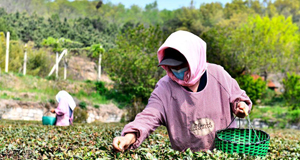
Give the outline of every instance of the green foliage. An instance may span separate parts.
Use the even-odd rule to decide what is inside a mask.
[[[298,51],[299,43],[299,34],[297,25],[293,23],[291,17],[287,18],[283,16],[276,16],[272,18],[246,15],[234,16],[230,21],[221,23],[211,28],[202,35],[203,39],[206,40],[208,47],[207,53],[208,61],[222,65],[234,78],[246,71],[265,74],[265,80],[267,77],[268,73],[294,71],[292,70],[297,70],[298,59],[299,55]]]
[[[249,75],[244,75],[242,76],[236,78],[236,79],[241,89],[245,90],[247,95],[248,95],[251,100],[253,104],[256,104],[257,100],[262,98],[262,95],[265,93],[266,89],[266,82],[259,78],[255,80]]]
[[[79,48],[83,47],[83,44],[79,42],[73,41],[69,39],[63,38],[56,39],[52,37],[48,37],[47,39],[43,39],[42,45],[47,47],[51,47],[53,48],[53,52],[62,52],[64,48],[65,49]]]
[[[262,96],[262,99],[266,100],[270,100],[274,98],[276,95],[275,91],[271,89],[267,88],[269,89],[266,89],[266,90]]]
[[[97,93],[99,93],[101,95],[107,94],[108,90],[105,86],[105,82],[100,81],[96,81],[98,82],[95,82],[95,85]]]
[[[79,107],[84,110],[88,109],[87,108],[86,106],[87,106],[86,102],[83,101],[79,103]]]
[[[57,102],[53,99],[49,99],[48,101],[51,105],[55,105],[56,103]]]
[[[87,117],[88,119],[88,114],[86,109],[81,107],[80,105],[80,107],[76,107],[74,110],[73,116],[74,120],[73,122],[76,123],[86,123]]]
[[[35,76],[39,76],[44,77],[48,75],[50,71],[51,68],[48,66],[51,66],[51,61],[53,61],[54,57],[45,53],[44,49],[42,49],[34,50],[33,48],[29,48],[27,51],[28,56],[27,65],[27,74]]]
[[[131,98],[135,97],[140,97],[144,100],[148,99],[156,83],[164,74],[163,70],[161,68],[157,68],[157,57],[156,53],[163,40],[163,36],[161,31],[159,27],[155,27],[151,26],[149,28],[145,28],[143,25],[139,25],[138,27],[126,30],[118,36],[116,41],[117,47],[112,49],[106,54],[104,56],[105,69],[109,75],[115,83],[115,89]]]
[[[131,107],[127,109],[128,113],[127,112],[127,117],[129,122],[133,121],[138,113],[142,112],[142,111],[145,107],[145,103],[144,105],[141,98],[134,98],[132,101]]]
[[[235,52],[231,50],[235,49],[231,46],[232,40],[230,37],[235,28],[230,26],[228,27],[219,26],[215,26],[210,29],[202,34],[201,37],[204,41],[208,42],[207,45],[207,58],[208,62],[218,64],[224,67],[225,70],[229,72],[229,74],[233,77],[237,77],[241,75],[244,71],[245,70],[245,66],[243,65],[241,60]]]
[[[105,51],[105,50],[101,44],[93,44],[90,48],[91,57],[95,58],[99,57],[99,55],[104,53]]]
[[[113,150],[112,143],[114,137],[120,135],[124,124],[110,123],[111,124],[102,123],[82,124],[76,123],[72,126],[67,127],[43,126],[41,122],[25,121],[13,121],[1,120],[0,125],[0,145],[0,159],[123,159],[140,159],[144,160],[163,159],[169,159],[184,160],[195,159],[199,160],[206,159],[247,159],[251,160],[258,159],[299,159],[300,145],[299,139],[300,133],[296,130],[263,129],[270,135],[270,146],[266,157],[257,157],[235,153],[231,154],[216,150],[204,152],[205,151],[193,152],[189,149],[181,152],[171,149],[171,145],[167,135],[167,131],[165,127],[160,127],[145,140],[137,150],[128,150],[124,152],[118,153]]]
[[[28,43],[28,47],[24,47],[23,43],[19,41],[10,41],[9,64],[8,68],[9,70],[10,71],[18,73],[22,73],[23,69],[24,57],[25,50],[27,53],[27,70],[26,68],[27,73],[26,74],[37,76],[37,75],[42,76],[46,76],[46,74],[50,72],[49,64],[52,58],[50,55],[45,54],[45,50],[43,49],[34,49],[33,43]],[[1,31],[0,34],[0,67],[4,69],[6,60],[5,43],[4,35]]]
[[[5,34],[6,36],[7,32],[10,32],[10,40],[17,40],[18,38],[14,29],[14,28],[11,27],[4,18],[0,17],[0,32],[6,33]],[[0,10],[4,11],[3,10],[3,8],[0,8]]]
[[[287,124],[292,124],[291,119],[287,119],[288,109],[287,107],[278,106],[276,105],[272,105],[273,106],[254,107],[256,108],[252,110],[250,114],[250,118],[253,119],[259,119],[264,122],[271,128],[285,128]]]
[[[291,74],[287,73],[287,76],[284,80],[283,78],[284,91],[283,96],[287,104],[287,105],[291,106],[291,110],[300,109],[300,76],[293,73],[294,74]]]
[[[52,76],[46,76],[45,79],[50,80],[55,80],[56,78],[56,76],[54,75],[50,75]]]
[[[99,109],[101,107],[98,105],[94,105],[94,109],[95,108]]]
[[[78,49],[89,46],[93,44],[101,43],[105,47],[110,49],[113,45],[114,35],[118,32],[118,28],[113,24],[108,24],[105,19],[95,18],[78,18],[70,20],[66,18],[61,20],[58,14],[54,14],[48,18],[43,17],[36,14],[29,15],[25,13],[16,12],[16,13],[7,14],[3,14],[0,20],[3,19],[5,20],[5,25],[10,27],[12,32],[11,34],[12,38],[17,37],[21,40],[26,43],[30,41],[34,41],[37,47],[41,47],[43,40],[49,37],[62,40],[63,44],[59,44],[62,46],[54,46],[55,49],[60,49],[60,47],[67,48]],[[64,36],[64,41],[60,38]],[[50,41],[52,39],[47,39]]]
[[[248,22],[244,24],[232,33],[231,37],[233,41],[232,40],[231,47],[231,52],[233,51],[237,53],[237,58],[241,60],[247,69],[251,70],[253,72],[285,72],[293,70],[297,67],[294,65],[298,62],[299,53],[295,51],[298,47],[299,36],[297,25],[293,23],[291,17],[286,18],[283,16],[274,16],[273,18],[256,16],[254,17],[249,17]]]
[[[298,110],[292,110],[287,113],[287,117],[288,121],[295,124],[299,124],[300,122],[300,109],[296,109]]]
[[[260,104],[262,105],[266,105],[275,106],[275,105],[284,106],[285,104],[285,100],[284,100],[282,95],[281,94],[277,94],[274,90],[268,88],[264,94],[262,96]]]

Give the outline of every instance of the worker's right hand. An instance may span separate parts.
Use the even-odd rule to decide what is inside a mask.
[[[51,109],[50,111],[51,113],[55,113],[55,109]]]
[[[115,137],[113,140],[113,146],[115,150],[115,151],[120,152],[120,151],[123,152],[127,149],[128,149],[128,147],[136,141],[136,135],[133,133],[129,133],[124,136]]]

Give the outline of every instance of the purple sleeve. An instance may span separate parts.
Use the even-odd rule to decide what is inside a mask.
[[[68,103],[65,99],[61,99],[59,103],[57,108],[55,109],[55,113],[60,116],[61,115],[63,115],[67,113],[68,111]]]
[[[140,113],[136,116],[134,121],[127,124],[124,128],[121,134],[123,136],[128,133],[135,133],[137,138],[135,143],[131,145],[130,149],[134,149],[140,146],[143,141],[159,126],[163,124],[164,124],[164,113],[161,100],[158,97],[158,96],[152,93],[152,94],[145,109]]]

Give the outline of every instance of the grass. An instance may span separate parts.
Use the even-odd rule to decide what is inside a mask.
[[[46,102],[50,99],[55,99],[55,95],[61,90],[65,90],[69,92],[72,96],[80,101],[85,101],[92,106],[100,104],[106,104],[111,103],[111,100],[106,99],[106,97],[97,93],[96,94],[94,83],[88,81],[84,82],[85,81],[61,80],[50,80],[34,76],[21,76],[17,74],[11,73],[7,73],[5,74],[1,74],[0,83],[0,95],[0,99],[15,99],[25,101],[35,101]],[[31,97],[21,96],[25,94],[29,94],[34,95]]]

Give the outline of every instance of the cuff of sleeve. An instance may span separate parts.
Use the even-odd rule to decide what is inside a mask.
[[[64,113],[57,109],[55,109],[55,113],[58,115],[64,115]]]
[[[234,113],[236,113],[239,101],[240,102],[245,102],[248,107],[249,107],[248,114],[250,113],[251,107],[250,109],[250,104],[247,103],[247,101],[243,101],[239,99],[238,99],[234,101],[233,112]]]
[[[241,102],[241,100],[239,98],[235,100],[233,104],[233,113],[236,113],[237,107],[239,102]]]
[[[122,133],[121,135],[124,136],[128,133],[134,133],[136,136],[136,141],[132,144],[130,145],[128,149],[135,149],[139,147],[141,143],[140,138],[140,132],[137,130],[133,130],[131,131],[127,131]]]

